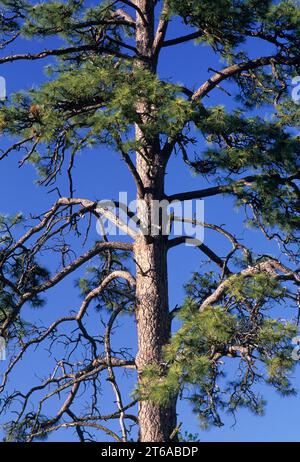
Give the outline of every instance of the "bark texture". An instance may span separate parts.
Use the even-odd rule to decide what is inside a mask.
[[[164,242],[161,238],[153,239],[153,242],[149,243],[145,242],[145,239],[141,238],[135,243],[135,252],[137,268],[136,288],[137,306],[138,350],[138,354],[136,362],[138,367],[139,379],[141,379],[144,369],[147,365],[155,363],[161,363],[162,359],[162,348],[168,342],[170,334],[170,325],[168,307],[167,275],[166,251]],[[151,441],[158,442],[168,441],[176,426],[176,411],[174,407],[167,408],[149,401],[141,401],[139,410],[140,438],[141,441]]]
[[[140,381],[146,365],[162,362],[162,349],[169,340],[170,336],[170,323],[168,299],[167,252],[167,241],[165,236],[159,235],[140,236],[135,242],[134,249],[137,270],[136,279],[136,295],[137,301],[136,312],[138,339],[138,353],[136,361]],[[165,161],[162,157],[158,137],[145,141],[141,127],[136,127],[136,138],[143,141],[144,146],[141,151],[137,153],[136,167],[143,184],[143,194],[139,190],[137,199],[143,199],[143,207],[138,207],[139,220],[144,221],[145,215],[150,217],[153,201],[160,201],[163,197],[164,191]],[[169,441],[176,426],[176,405],[165,407],[149,401],[141,401],[139,407],[140,441],[147,442],[160,442]],[[140,65],[155,73],[156,64],[153,55],[154,27],[154,10],[155,2],[151,0],[135,0],[138,8],[136,23],[136,36],[137,50],[144,60]],[[137,107],[142,119],[146,124],[149,112],[154,109],[147,106],[147,101],[139,101]]]

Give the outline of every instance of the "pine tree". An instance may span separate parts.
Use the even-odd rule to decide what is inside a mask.
[[[299,138],[296,132],[300,117],[299,105],[291,97],[291,79],[300,74],[300,8],[294,0],[275,2],[267,0],[132,0],[106,1],[92,7],[82,0],[53,1],[38,3],[21,0],[1,0],[1,65],[23,59],[30,70],[30,61],[54,57],[55,63],[47,67],[48,79],[38,88],[18,92],[0,104],[0,130],[5,139],[12,139],[10,148],[1,152],[1,160],[15,152],[26,152],[20,163],[32,163],[38,171],[39,183],[53,189],[60,174],[65,174],[69,185],[68,195],[59,198],[50,210],[36,218],[1,216],[0,295],[0,333],[10,345],[11,359],[0,389],[2,411],[7,413],[6,440],[33,441],[61,428],[75,428],[80,441],[90,440],[92,430],[99,441],[103,433],[118,441],[128,441],[133,424],[139,427],[139,441],[167,441],[180,439],[176,411],[177,399],[188,399],[204,425],[222,425],[222,413],[244,406],[259,414],[263,413],[264,401],[261,397],[259,383],[267,383],[284,395],[295,393],[289,377],[296,363],[292,357],[297,311],[287,320],[274,315],[274,310],[298,305],[300,199]],[[173,310],[168,307],[167,251],[185,243],[189,236],[170,237],[162,232],[149,232],[147,219],[156,200],[181,201],[217,197],[221,203],[224,196],[234,198],[237,207],[245,211],[245,223],[260,230],[267,240],[279,242],[280,251],[277,256],[262,255],[249,248],[224,225],[197,223],[232,245],[224,257],[203,243],[198,243],[199,250],[212,264],[194,275],[187,286],[184,305]],[[96,148],[105,145],[119,153],[135,181],[138,203],[135,231],[119,220],[108,208],[91,199],[75,197],[72,172],[79,153],[89,146]],[[195,45],[206,44],[223,64],[195,89],[161,78],[158,71],[163,49],[193,41]],[[24,307],[43,305],[47,292],[88,263],[88,271],[76,281],[83,300],[78,311],[64,314],[49,326],[35,326]],[[9,391],[9,378],[24,356],[38,345],[48,347],[57,361],[49,375],[38,384],[39,395],[35,398],[36,388]],[[174,154],[182,156],[183,162],[207,187],[198,190],[167,195],[165,184],[167,164]],[[137,356],[130,356],[125,345],[117,350],[111,343],[111,334],[121,313],[137,328]],[[117,242],[105,236],[88,247],[91,221],[108,218],[129,235],[128,240]],[[116,408],[110,415],[102,415],[98,404],[103,374],[112,386]],[[131,402],[124,399],[118,371],[123,368],[133,370],[137,384]],[[218,89],[226,90],[229,84],[236,109],[210,105],[207,97]],[[105,321],[103,334],[95,334],[87,319],[87,311]],[[60,268],[47,270],[47,251],[60,257]],[[175,19],[187,32],[177,37],[170,36],[169,25]],[[83,239],[83,253],[75,258],[70,245],[77,237]],[[25,36],[28,40],[29,53],[11,53]],[[232,362],[240,372],[227,381],[225,372]],[[41,41],[41,52],[30,53],[30,41]],[[249,43],[256,43],[256,58],[249,55]],[[52,39],[58,37],[62,45],[51,48]],[[198,46],[199,62],[206,68],[202,58],[203,48]],[[175,317],[179,319],[179,329],[171,328]],[[48,410],[45,404],[53,397],[57,399]],[[92,313],[91,305],[96,305],[99,313]],[[116,419],[120,424],[120,433],[114,427]],[[134,219],[133,211],[127,210],[128,218]],[[260,108],[270,115],[262,118]],[[18,412],[10,421],[10,411]],[[271,52],[260,55],[267,47]]]

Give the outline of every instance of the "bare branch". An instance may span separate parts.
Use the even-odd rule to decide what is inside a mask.
[[[153,56],[157,58],[160,50],[163,45],[165,37],[167,32],[169,21],[169,10],[170,10],[167,0],[164,4],[161,15],[158,25],[153,45]]]
[[[203,253],[209,257],[209,259],[215,263],[223,270],[224,268],[225,261],[216,254],[216,253],[203,243],[200,244],[195,246],[198,249],[203,252]],[[186,243],[191,240],[191,238],[187,236],[182,236],[172,239],[168,242],[168,249],[170,249],[181,244]]]
[[[202,31],[196,31],[196,32],[172,39],[167,40],[163,42],[161,46],[164,47],[168,47],[180,44],[185,43],[192,40],[202,37],[204,35]]]
[[[127,441],[127,431],[124,419],[125,419],[125,415],[123,409],[123,403],[121,393],[118,385],[116,379],[113,369],[111,359],[111,350],[110,337],[112,328],[115,321],[119,313],[124,309],[121,305],[113,312],[111,316],[107,325],[105,337],[105,345],[107,366],[108,368],[109,380],[112,385],[116,398],[116,402],[120,413],[120,417],[119,420],[122,433],[122,441],[125,442]]]
[[[125,25],[135,28],[136,23],[135,22],[134,18],[127,12],[124,10],[120,8],[113,13],[113,15],[117,18],[119,17],[124,19],[122,20],[125,20]]]
[[[37,294],[45,291],[55,286],[68,275],[75,271],[78,268],[95,256],[100,252],[107,250],[121,250],[132,251],[133,245],[129,243],[121,242],[100,242],[95,245],[94,248],[88,251],[79,257],[70,264],[64,268],[54,276],[45,282],[31,289],[31,291],[24,294],[20,297],[20,300],[13,311],[6,319],[3,323],[0,329],[0,335],[3,335],[4,333],[18,315],[24,304],[28,301],[30,301],[33,296]]]
[[[134,287],[135,285],[135,280],[132,275],[128,272],[119,270],[120,271],[115,271],[110,274],[101,282],[100,286],[94,289],[90,292],[89,293],[82,304],[80,309],[76,318],[77,320],[81,320],[85,313],[91,301],[96,297],[100,295],[100,294],[106,287],[110,282],[117,278],[121,278],[126,280],[130,286],[130,287]]]
[[[112,438],[118,442],[122,442],[122,439],[114,432],[110,429],[98,423],[94,422],[80,421],[81,420],[74,422],[68,422],[57,425],[41,431],[37,432],[32,435],[32,437],[37,437],[42,434],[47,433],[49,433],[58,430],[62,428],[68,428],[80,426],[81,427],[89,427],[97,429],[102,431]]]

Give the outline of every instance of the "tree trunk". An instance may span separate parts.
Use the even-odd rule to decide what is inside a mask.
[[[168,304],[167,247],[166,237],[161,235],[147,236],[138,237],[134,247],[136,266],[136,295],[137,303],[136,312],[138,339],[138,353],[136,361],[138,369],[139,379],[141,381],[144,368],[150,364],[161,364],[163,347],[169,341],[171,328]],[[170,437],[176,426],[176,405],[165,407],[149,401],[141,401],[139,409],[140,441],[147,441],[160,442],[169,441]],[[143,213],[145,209],[150,215],[152,200],[160,200],[163,191],[164,169],[160,164],[159,156],[153,156],[152,167],[156,160],[158,164],[153,176],[153,167],[151,180],[144,160],[140,157],[138,158],[137,167],[148,192],[144,196],[145,208],[138,213],[141,221],[144,217]]]
[[[145,367],[150,364],[162,362],[162,350],[170,338],[170,322],[168,302],[167,247],[166,237],[161,235],[151,236],[140,236],[135,243],[134,251],[136,266],[136,297],[137,301],[136,312],[138,340],[138,352],[136,360],[138,371],[138,377],[140,382]],[[143,221],[145,211],[150,216],[153,201],[159,201],[163,198],[164,188],[165,163],[161,156],[159,137],[145,141],[141,128],[136,126],[136,139],[143,141],[144,147],[137,153],[136,166],[144,187],[144,193],[138,192],[137,199],[143,199],[144,208],[138,206],[138,218]],[[164,442],[169,440],[176,427],[176,404],[174,399],[174,404],[167,407],[148,401],[141,401],[139,407],[140,441],[145,442]],[[139,53],[144,58],[143,63],[137,64],[153,72],[156,72],[156,65],[152,50],[154,37],[154,0],[134,0],[139,9],[136,20],[136,46]],[[146,125],[149,113],[154,108],[149,108],[146,101],[139,101],[136,109],[140,112],[142,120]]]
[[[140,380],[141,380],[144,368],[148,365],[153,363],[160,364],[162,360],[162,348],[168,341],[170,337],[170,325],[168,305],[167,275],[166,246],[164,240],[159,236],[148,243],[142,237],[135,243],[135,256],[137,268],[136,286],[137,308],[138,352],[136,361]],[[140,441],[147,441],[160,442],[169,441],[170,437],[176,426],[176,411],[175,404],[167,408],[149,401],[141,401],[139,409]]]

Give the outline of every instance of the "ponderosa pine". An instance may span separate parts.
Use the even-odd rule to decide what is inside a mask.
[[[53,57],[45,84],[12,95],[0,105],[0,126],[3,140],[11,140],[10,148],[2,149],[1,160],[17,152],[26,152],[20,163],[32,163],[38,170],[40,184],[54,189],[59,175],[65,172],[69,192],[58,199],[48,212],[28,221],[23,216],[1,217],[0,288],[0,335],[7,340],[11,354],[0,390],[1,411],[5,418],[6,440],[33,441],[61,428],[74,428],[80,441],[101,440],[103,433],[115,441],[127,441],[131,438],[155,442],[175,440],[181,436],[176,407],[178,399],[188,399],[204,425],[222,425],[222,413],[245,406],[257,413],[262,413],[264,402],[260,397],[259,382],[268,383],[283,394],[294,393],[289,377],[295,365],[292,340],[296,334],[299,275],[300,174],[298,125],[300,117],[299,105],[291,97],[291,79],[300,74],[300,8],[296,1],[242,0],[138,0],[100,1],[92,6],[84,0],[53,1],[38,3],[22,0],[1,0],[1,65],[21,60],[29,73],[32,61]],[[180,201],[218,197],[221,202],[225,196],[232,197],[245,215],[245,221],[262,232],[266,240],[277,241],[280,248],[278,255],[263,255],[248,247],[226,226],[204,223],[205,229],[228,242],[221,255],[204,243],[198,243],[199,250],[212,265],[195,274],[186,287],[187,296],[184,305],[173,310],[169,308],[167,253],[185,242],[188,236],[170,237],[161,232],[154,234],[141,231],[155,201]],[[137,209],[137,231],[130,230],[93,199],[76,197],[72,173],[78,154],[90,146],[96,149],[104,145],[119,153],[135,181],[138,202],[145,204]],[[172,80],[164,81],[158,72],[163,50],[191,41],[209,46],[222,64],[194,89]],[[76,281],[83,297],[78,311],[64,312],[50,325],[38,326],[31,322],[26,305],[41,307],[48,292],[87,264],[90,268]],[[44,345],[52,352],[49,375],[25,392],[22,384],[11,385],[9,379],[25,355]],[[167,163],[174,154],[182,155],[183,163],[198,176],[202,189],[168,195],[165,188]],[[137,355],[130,355],[125,347],[111,346],[111,333],[121,312],[137,331]],[[92,244],[89,234],[93,220],[110,219],[129,234],[128,240],[114,241],[105,236]],[[131,369],[138,382],[132,400],[125,399],[118,370]],[[235,109],[210,105],[207,96],[220,89],[228,94],[228,81]],[[110,414],[103,416],[101,402],[102,376],[107,378],[114,392]],[[239,374],[227,382],[223,375],[231,361],[238,365]],[[47,270],[48,249],[60,259],[58,269]],[[275,316],[273,307],[296,307],[293,316]],[[83,238],[83,253],[76,257],[71,246],[77,237]],[[174,38],[168,31],[171,21],[176,21],[182,34]],[[15,52],[24,37],[28,39],[28,53]],[[95,334],[89,320],[99,324],[105,319],[102,333]],[[38,39],[41,43],[39,52],[30,52],[30,42]],[[199,63],[207,70],[202,47],[198,46]],[[172,329],[172,322],[176,315],[180,321],[180,328]],[[250,56],[249,44],[255,44],[256,56]],[[90,311],[95,303],[100,313]],[[119,178],[120,190],[127,188]],[[105,176],[113,174],[103,166]]]

